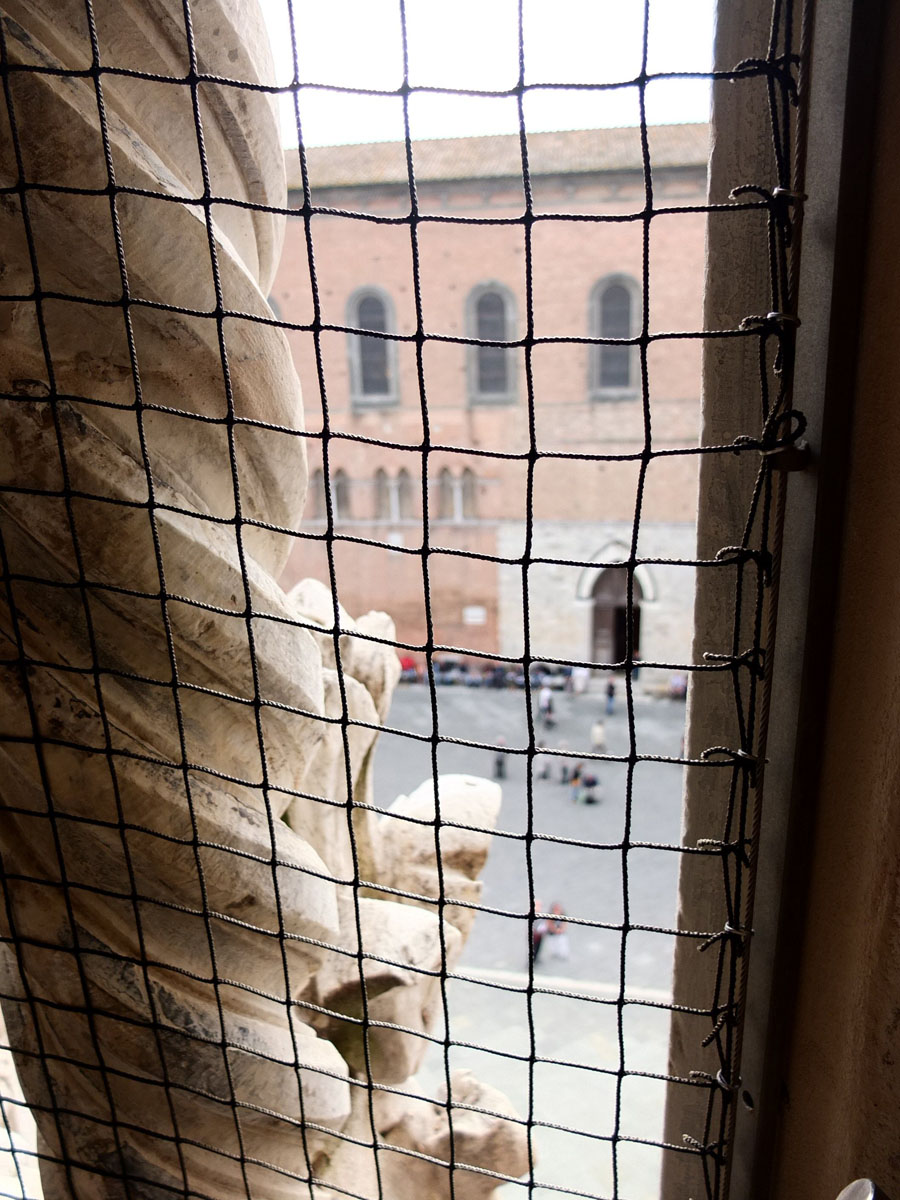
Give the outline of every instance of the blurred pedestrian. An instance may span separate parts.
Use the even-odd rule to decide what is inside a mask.
[[[591,744],[593,752],[600,754],[605,753],[606,749],[606,742],[605,725],[602,719],[598,717],[593,724],[591,728]]]
[[[533,764],[533,769],[534,777],[538,779],[545,780],[550,777],[550,757],[544,750],[544,746],[543,742],[537,742],[537,752],[534,757]]]
[[[548,685],[545,682],[540,689],[538,705],[539,714],[543,722],[544,728],[549,729],[554,725],[554,712],[552,692]]]
[[[580,794],[580,798],[584,804],[592,805],[598,803],[601,797],[601,789],[598,777],[586,770],[581,777],[581,783],[582,789]]]
[[[608,715],[614,714],[616,689],[614,678],[610,677],[606,686],[606,711]]]
[[[549,952],[551,956],[564,961],[569,959],[570,955],[569,939],[566,929],[566,923],[562,907],[558,902],[553,902],[550,911],[551,915],[547,923],[547,932],[551,939]]]
[[[590,670],[586,667],[580,666],[573,668],[571,678],[573,691],[577,694],[581,694],[586,691],[590,680]]]
[[[566,757],[560,757],[560,778],[559,782],[564,785],[569,784],[571,765],[570,760]],[[559,744],[560,751],[568,751],[568,742],[562,739]]]
[[[497,737],[496,742],[497,748],[494,759],[494,779],[506,779],[506,753],[504,749],[506,742],[504,737]]]
[[[580,761],[576,763],[569,777],[569,784],[571,791],[573,802],[577,803],[580,794],[581,780],[584,769],[584,763]]]
[[[532,962],[536,965],[538,960],[542,943],[544,938],[548,931],[548,923],[546,918],[540,915],[542,906],[540,901],[535,899],[535,915],[532,921],[531,928],[531,952]]]

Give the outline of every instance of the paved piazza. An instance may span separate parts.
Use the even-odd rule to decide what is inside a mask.
[[[448,985],[450,1040],[449,1068],[467,1067],[512,1098],[520,1114],[561,1129],[538,1126],[534,1132],[536,1195],[546,1200],[561,1190],[577,1196],[617,1196],[622,1200],[658,1200],[659,1151],[627,1140],[612,1148],[616,1128],[622,1138],[658,1139],[662,1132],[664,1084],[658,1080],[626,1077],[618,1089],[616,1075],[624,1054],[626,1070],[662,1074],[666,1071],[668,1014],[662,1007],[670,993],[672,938],[631,928],[625,946],[625,998],[620,1028],[619,1008],[622,932],[578,924],[578,920],[616,925],[627,924],[670,929],[675,921],[678,854],[664,849],[620,849],[625,835],[627,768],[623,763],[597,763],[599,804],[574,803],[571,789],[559,782],[561,759],[551,758],[549,779],[534,779],[531,864],[535,895],[545,910],[559,902],[568,916],[569,958],[556,958],[554,938],[545,938],[534,972],[534,985],[570,995],[529,995],[528,929],[521,916],[528,908],[526,756],[514,753],[526,743],[525,692],[450,687],[436,688],[439,736],[493,745],[502,737],[508,749],[500,821],[484,873],[483,905],[496,911],[479,913],[456,974],[467,978]],[[677,843],[680,835],[682,769],[671,763],[641,762],[635,767],[630,802],[630,842]],[[375,803],[386,808],[398,793],[409,791],[431,774],[431,744],[386,733],[380,739],[375,762]],[[639,682],[634,700],[637,753],[678,757],[683,733],[685,704],[644,695]],[[606,706],[600,685],[584,695],[554,693],[556,728],[536,735],[549,747],[567,749],[573,762],[590,750],[590,728]],[[426,685],[399,686],[389,717],[390,727],[426,735],[432,730],[431,696]],[[438,771],[493,776],[495,750],[441,742],[437,750]],[[615,713],[603,717],[609,755],[627,755],[629,740],[623,681],[618,679]],[[434,1095],[445,1077],[444,1048],[434,1045],[416,1082],[422,1095]],[[505,1200],[528,1194],[525,1185],[507,1184],[497,1195]],[[537,1056],[569,1065],[528,1064],[531,1027]],[[544,836],[591,843],[586,846],[543,840]],[[627,896],[622,863],[627,859]]]

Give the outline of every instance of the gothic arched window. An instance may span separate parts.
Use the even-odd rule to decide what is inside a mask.
[[[332,475],[332,507],[334,520],[348,520],[352,518],[352,513],[350,497],[350,481],[345,471],[339,469]]]
[[[355,405],[385,405],[397,402],[396,344],[388,338],[367,336],[357,333],[348,333],[351,402]],[[395,328],[393,307],[387,294],[378,289],[366,288],[353,293],[348,304],[347,325],[353,329],[368,330],[374,333],[392,333]]]
[[[398,473],[396,483],[398,516],[402,520],[413,519],[415,515],[415,500],[411,478],[408,471],[402,468]]]
[[[376,520],[391,520],[391,493],[390,482],[384,469],[378,468],[375,473],[374,480],[374,516]]]
[[[318,468],[311,473],[307,495],[307,510],[312,520],[324,520],[326,515],[326,502],[323,471]]]
[[[435,516],[440,520],[450,520],[454,519],[455,501],[455,481],[449,468],[443,468],[438,474],[438,492]]]
[[[591,299],[590,326],[591,336],[625,341],[636,336],[640,322],[640,293],[637,283],[628,276],[613,276],[600,281],[594,289]],[[637,395],[640,386],[637,348],[630,345],[607,345],[593,346],[590,373],[590,392],[592,397],[602,399],[632,398]]]
[[[515,400],[515,351],[503,346],[486,344],[469,347],[468,374],[470,400],[474,403],[506,403]],[[500,285],[488,284],[476,288],[468,297],[466,326],[468,336],[481,342],[507,342],[515,339],[515,320],[513,298],[508,289]]]
[[[478,518],[477,475],[470,469],[465,467],[459,475],[454,475],[449,468],[443,468],[439,473],[437,479],[437,500],[432,515],[434,519],[458,524]]]
[[[476,519],[478,515],[477,506],[477,479],[474,472],[466,467],[461,474],[461,502],[462,516],[464,520]]]

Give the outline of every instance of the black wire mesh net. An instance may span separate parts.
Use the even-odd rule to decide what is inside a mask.
[[[8,2],[2,18],[2,458],[0,552],[3,573],[2,1004],[8,1047],[2,1075],[3,1195],[103,1197],[477,1197],[494,1191],[612,1197],[658,1194],[659,1164],[673,1154],[697,1160],[709,1197],[724,1196],[740,1056],[740,1008],[765,710],[767,611],[778,560],[779,464],[803,427],[789,403],[795,304],[795,11],[775,0],[767,45],[729,71],[648,70],[651,5],[637,5],[639,60],[627,78],[564,85],[585,98],[627,93],[636,108],[633,128],[590,131],[569,165],[571,208],[544,182],[561,168],[533,166],[574,138],[530,131],[530,100],[564,84],[531,78],[523,8],[511,17],[518,78],[504,89],[437,87],[412,75],[406,7],[394,12],[401,79],[389,90],[303,76],[303,14],[284,6],[292,78],[275,81],[259,13],[224,0],[141,4]],[[665,170],[686,166],[646,115],[650,89],[690,77],[766,95],[775,179],[735,181],[731,199],[713,205],[677,189]],[[711,219],[746,222],[768,272],[768,311],[716,329],[657,326],[656,293],[678,307],[702,268],[656,269],[656,247]],[[698,444],[695,429],[672,428],[663,354],[737,340],[758,346],[758,421],[722,445]],[[759,464],[740,542],[707,559],[648,540],[648,493],[670,468],[676,493],[691,493],[703,455]],[[660,570],[726,572],[734,582],[733,641],[725,655],[647,655],[638,614]],[[493,215],[473,202],[465,160],[427,175],[435,145],[413,137],[411,108],[434,95],[512,106],[513,133],[482,143],[481,176],[514,188]],[[304,149],[304,107],[314,95],[396,105],[400,141],[342,181],[340,157]],[[658,723],[648,684],[717,674],[732,681],[739,742],[687,758],[676,717]],[[586,473],[628,493],[632,510],[600,556],[546,540],[541,504],[580,496],[602,524],[603,500]],[[633,237],[633,273],[596,270],[585,321],[554,328],[541,305],[611,229]],[[682,770],[687,763],[730,780],[720,833],[703,845],[683,846],[678,833]],[[554,653],[541,570],[576,580],[596,613],[590,653]],[[691,853],[722,863],[713,929],[675,927],[677,864]],[[682,938],[717,958],[713,993],[685,1006],[671,1000],[671,948]],[[677,1143],[662,1140],[665,1094],[686,1088],[705,1095],[704,1118]],[[697,1071],[671,1075],[664,1047],[675,1009],[697,1028]],[[454,286],[456,261],[469,273],[455,328],[430,322],[431,297]],[[518,291],[484,272],[501,239],[520,265]],[[290,98],[299,146],[284,159],[273,100]],[[380,238],[383,276],[362,273],[358,231]],[[345,610],[375,591],[399,620]],[[625,191],[583,198],[605,169]],[[445,617],[446,595],[468,612],[456,626]],[[390,704],[401,666],[417,679]],[[566,228],[568,260],[551,239]],[[592,675],[603,691],[571,690]],[[288,248],[276,283],[283,224]]]

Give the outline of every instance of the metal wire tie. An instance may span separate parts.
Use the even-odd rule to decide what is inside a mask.
[[[795,314],[776,311],[770,311],[764,315],[756,314],[750,314],[742,319],[739,326],[740,330],[746,330],[755,325],[775,327],[781,329],[789,328],[794,329],[801,324],[800,318]]]
[[[726,921],[723,929],[713,934],[698,948],[699,952],[703,952],[718,941],[728,939],[737,939],[741,944],[740,953],[743,953],[743,947],[744,939],[753,934],[752,928],[732,925],[730,921]]]
[[[683,1143],[690,1146],[695,1149],[700,1153],[711,1157],[720,1164],[724,1163],[725,1159],[721,1144],[720,1142],[706,1144],[689,1134],[683,1132],[682,1137]]]
[[[793,204],[802,205],[808,198],[808,193],[799,192],[778,186],[771,193],[773,199],[779,200],[787,204]]]
[[[725,1078],[723,1071],[720,1068],[715,1077],[715,1081],[722,1090],[727,1092],[736,1093],[741,1087],[741,1079],[740,1075],[735,1083],[729,1083]]]
[[[757,765],[759,760],[757,756],[741,748],[736,749],[731,747],[723,746],[715,746],[707,748],[701,752],[701,759],[708,760],[711,755],[719,753],[733,759],[743,759],[749,765]]]
[[[787,445],[782,445],[763,450],[762,454],[769,462],[773,470],[786,471],[795,471],[804,470],[810,465],[812,458],[812,452],[807,439],[800,439]]]
[[[723,852],[734,853],[739,856],[744,865],[749,867],[751,864],[747,849],[752,843],[750,837],[731,842],[726,842],[722,839],[708,838],[701,838],[696,841],[696,846],[714,848]]]

